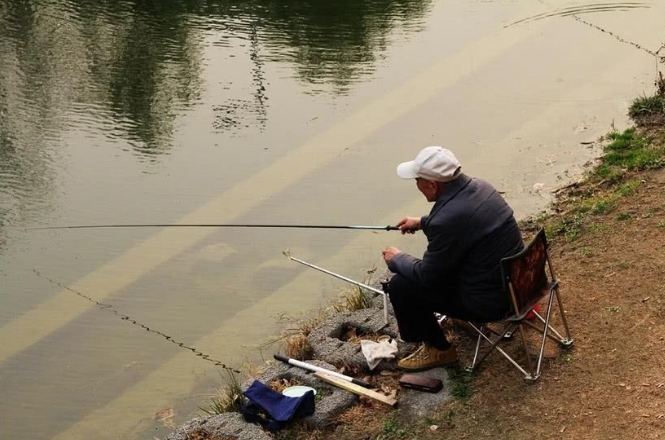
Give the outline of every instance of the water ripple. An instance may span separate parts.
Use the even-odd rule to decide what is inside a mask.
[[[518,20],[508,25],[504,26],[505,28],[520,24],[549,18],[556,17],[561,17],[602,12],[607,12],[628,11],[634,9],[646,9],[651,7],[649,3],[637,2],[623,2],[621,3],[598,3],[583,5],[579,5],[557,9],[556,10],[538,14]]]

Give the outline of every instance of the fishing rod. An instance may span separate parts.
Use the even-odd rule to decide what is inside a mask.
[[[291,260],[333,276],[337,278],[345,281],[370,291],[383,295],[384,315],[384,324],[389,325],[388,316],[388,310],[387,303],[388,295],[383,291],[368,285],[364,284],[341,275],[322,268],[294,257],[287,250],[282,253]]]
[[[151,227],[215,227],[220,228],[224,227],[239,228],[299,228],[322,229],[345,229],[368,230],[384,230],[386,231],[399,230],[399,227],[390,225],[384,226],[345,225],[325,225],[291,224],[103,224],[99,225],[75,225],[35,227],[27,228],[27,230],[77,229],[102,228],[128,228]]]

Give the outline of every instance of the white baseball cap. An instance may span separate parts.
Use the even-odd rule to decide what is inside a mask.
[[[398,164],[397,171],[398,176],[404,179],[422,178],[428,180],[440,182],[448,182],[457,178],[461,167],[460,163],[451,151],[438,146],[430,146],[421,150],[414,160]]]

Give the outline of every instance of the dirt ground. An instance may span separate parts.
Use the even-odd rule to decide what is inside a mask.
[[[425,420],[409,421],[400,420],[399,415],[379,407],[357,408],[342,417],[339,426],[331,432],[299,437],[310,439],[334,438],[338,440],[365,439],[568,439],[664,439],[665,433],[665,169],[628,173],[627,180],[640,182],[634,192],[617,200],[615,209],[607,213],[586,216],[579,220],[582,232],[573,241],[563,235],[549,237],[553,264],[561,284],[561,294],[574,341],[574,347],[565,351],[549,340],[540,380],[534,384],[526,383],[519,372],[498,354],[492,354],[467,383],[471,396],[445,405]],[[563,190],[553,207],[555,214],[537,223],[545,226],[560,222],[582,193],[601,197],[617,190],[586,182]],[[461,366],[467,365],[471,359],[474,341],[459,331],[456,337]],[[521,225],[527,241],[535,233],[535,223]]]
[[[665,437],[665,260],[665,169],[640,173],[636,176],[643,181],[635,194],[619,199],[617,209],[607,214],[588,219],[584,233],[572,243],[560,237],[551,241],[551,255],[561,283],[561,294],[575,343],[571,351],[563,351],[550,342],[540,381],[531,385],[524,382],[517,371],[499,356],[494,355],[472,381],[474,393],[466,403],[456,402],[448,409],[454,413],[448,426],[432,438],[510,438],[516,440],[538,438],[603,439],[661,439]],[[460,337],[461,353],[468,356],[472,348]]]

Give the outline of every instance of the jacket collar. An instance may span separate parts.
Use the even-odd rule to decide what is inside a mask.
[[[443,193],[439,197],[436,201],[430,213],[430,216],[434,214],[438,211],[453,198],[472,181],[472,178],[462,173],[458,178],[448,183]]]

